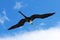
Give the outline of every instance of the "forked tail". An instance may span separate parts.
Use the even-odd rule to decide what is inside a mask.
[[[18,11],[20,14],[26,18],[28,18],[20,11]]]

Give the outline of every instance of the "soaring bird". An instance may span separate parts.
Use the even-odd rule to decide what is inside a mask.
[[[25,16],[21,11],[18,11],[21,15],[25,17],[25,18],[20,20],[19,22],[8,29],[9,30],[17,28],[23,26],[25,22],[30,22],[28,23],[32,24],[32,21],[37,18],[39,18],[43,19],[53,15],[54,14],[56,13],[50,13],[39,15],[41,14],[35,14],[29,17]]]

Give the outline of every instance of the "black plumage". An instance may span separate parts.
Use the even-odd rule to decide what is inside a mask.
[[[56,13],[47,13],[49,14],[45,14],[39,15],[41,14],[35,14],[30,17],[32,21],[33,20],[37,18],[39,18],[43,19],[52,15]]]
[[[43,14],[39,15],[41,14],[35,14],[29,17],[27,17],[20,11],[18,12],[26,18],[20,20],[19,22],[8,29],[9,30],[17,28],[23,26],[25,22],[33,23],[32,22],[33,20],[37,18],[39,18],[43,19],[53,15],[54,14],[56,13],[51,13]]]

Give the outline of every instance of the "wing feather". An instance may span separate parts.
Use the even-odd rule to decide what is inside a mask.
[[[21,19],[19,22],[8,29],[9,30],[17,28],[23,26],[26,21],[25,19]]]
[[[41,19],[46,18],[53,15],[54,14],[56,13],[47,13],[49,14],[45,14],[39,15],[40,14],[35,14],[30,17],[31,20],[34,20],[36,18],[43,18]]]

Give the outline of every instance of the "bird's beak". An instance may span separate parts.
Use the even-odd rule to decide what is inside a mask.
[[[31,20],[30,21],[30,22],[28,23],[33,24]]]

